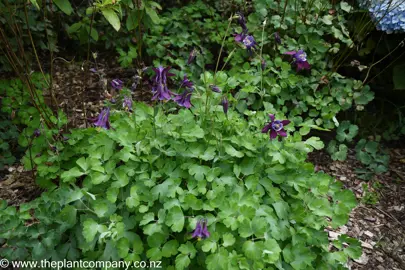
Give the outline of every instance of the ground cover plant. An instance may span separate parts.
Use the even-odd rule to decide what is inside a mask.
[[[92,3],[60,0],[52,4],[30,0],[21,16],[28,17],[31,12],[40,12],[33,18],[56,22],[61,26],[59,40],[67,41],[66,48],[73,47],[81,58],[80,68],[84,85],[96,77],[103,101],[95,118],[87,114],[85,85],[75,95],[82,97],[81,127],[73,127],[56,97],[53,86],[55,50],[52,28],[24,35],[19,32],[24,22],[7,16],[0,22],[11,27],[1,32],[3,53],[21,79],[2,82],[2,113],[17,115],[0,130],[5,140],[16,140],[26,152],[21,161],[25,168],[32,171],[37,183],[44,191],[36,200],[17,206],[11,206],[0,200],[0,256],[12,260],[23,260],[162,261],[161,267],[167,269],[347,269],[347,261],[361,257],[361,243],[345,234],[330,240],[327,230],[339,228],[348,222],[349,214],[358,203],[354,194],[341,183],[307,161],[310,152],[324,148],[324,142],[310,131],[336,131],[336,139],[329,142],[327,150],[334,160],[346,160],[349,144],[357,140],[359,126],[339,119],[339,113],[346,111],[361,111],[375,96],[365,81],[344,76],[338,72],[346,52],[355,46],[346,25],[347,17],[354,8],[345,2],[333,3],[326,1],[279,1],[257,0],[249,4],[236,2],[210,5],[210,1],[192,1],[188,4],[168,3],[161,1],[96,1]],[[359,160],[367,166],[363,176],[368,179],[387,170],[389,158],[376,142],[363,140],[358,141],[356,152]],[[49,75],[43,70],[33,37],[43,31],[50,55]],[[105,54],[114,54],[121,69],[113,78],[108,78],[108,64],[98,62]],[[134,100],[135,94],[143,91],[150,97],[146,103]],[[21,132],[3,135],[9,124],[14,124]],[[30,72],[29,57],[34,57],[39,73]],[[0,150],[9,149],[13,144],[1,141]],[[124,78],[125,71],[131,73],[130,78]],[[8,50],[16,42],[16,50]],[[7,156],[7,163],[15,162]],[[108,49],[103,55],[97,52]]]

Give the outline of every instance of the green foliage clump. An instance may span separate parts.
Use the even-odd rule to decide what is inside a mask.
[[[0,256],[11,259],[94,260],[160,260],[164,269],[260,269],[266,268],[303,269],[344,269],[343,265],[349,257],[357,257],[361,254],[359,244],[354,240],[343,236],[334,242],[332,251],[324,228],[328,226],[337,227],[347,222],[349,213],[356,204],[354,195],[325,173],[315,173],[313,165],[305,162],[307,153],[323,146],[318,137],[312,137],[304,141],[298,132],[282,140],[269,140],[268,135],[260,132],[269,117],[263,112],[245,111],[245,118],[233,110],[223,115],[217,94],[198,86],[193,101],[194,107],[190,110],[181,110],[176,114],[167,114],[162,110],[139,103],[135,104],[133,113],[115,111],[111,116],[112,129],[74,129],[58,147],[58,153],[49,152],[43,155],[46,159],[38,170],[42,170],[43,186],[51,189],[36,200],[20,206],[19,211],[14,207],[6,207],[1,211]],[[207,219],[210,237],[199,241],[190,236],[201,218]],[[58,165],[60,180],[57,187],[53,185],[54,174],[44,168],[50,162]],[[295,128],[290,124],[285,130],[292,132]]]
[[[367,168],[363,169],[358,169],[357,171],[360,175],[361,178],[368,180],[372,178],[374,174],[380,174],[387,171],[390,157],[387,151],[383,149],[379,142],[375,141],[368,141],[365,139],[361,139],[357,144],[355,149],[356,151],[356,158]]]

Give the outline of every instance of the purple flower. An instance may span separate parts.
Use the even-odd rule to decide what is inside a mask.
[[[246,21],[247,22],[245,17],[244,16],[241,12],[237,12],[236,15],[236,17],[238,20],[239,25],[241,26],[243,30],[247,32],[248,30],[246,25]]]
[[[179,95],[176,95],[173,99],[178,105],[186,108],[190,108],[192,105],[191,101],[191,97],[193,90],[193,88],[188,88],[190,89],[185,89],[183,93]]]
[[[125,96],[123,100],[123,104],[122,105],[125,110],[130,110],[128,111],[132,110],[132,106],[133,102],[131,98],[132,97],[126,96]]]
[[[191,96],[194,89],[194,86],[192,82],[188,79],[186,74],[185,74],[182,81],[181,86],[186,88],[184,92],[183,93],[179,95],[178,94],[172,99],[179,105],[183,107],[190,108],[192,105],[191,100]]]
[[[218,86],[214,85],[210,85],[210,87],[213,92],[220,93],[222,92]]]
[[[194,47],[193,49],[190,53],[188,58],[187,65],[190,65],[192,61],[196,58],[197,52],[197,51]]]
[[[289,120],[285,120],[279,121],[281,120],[275,120],[275,118],[274,114],[269,114],[269,117],[271,121],[266,125],[264,127],[262,130],[262,133],[268,133],[270,130],[270,139],[274,139],[279,135],[283,137],[286,137],[287,135],[286,131],[284,130],[284,126],[288,125],[290,122]]]
[[[182,81],[181,86],[181,87],[185,87],[190,89],[194,89],[194,85],[193,82],[192,82],[187,78],[187,74],[185,74]]]
[[[154,86],[152,87],[152,91],[153,95],[152,100],[157,100],[155,99],[164,100],[170,100],[173,94],[168,88],[167,85],[167,77],[174,76],[174,74],[167,72],[172,68],[170,67],[163,68],[162,66],[157,67],[159,68],[153,68],[153,69],[156,74],[153,78],[154,82]]]
[[[294,59],[295,65],[296,63],[297,72],[303,69],[305,69],[309,70],[311,66],[310,65],[307,61],[307,54],[302,50],[298,50],[300,51],[292,51],[286,52],[283,54],[291,55]]]
[[[282,42],[281,38],[278,32],[274,32],[276,33],[274,34],[276,43],[281,44]]]
[[[196,227],[192,235],[192,238],[197,238],[198,240],[207,238],[211,235],[210,234],[208,231],[207,224],[207,220],[205,219],[199,219],[201,220],[197,221]]]
[[[251,53],[252,48],[255,49],[257,44],[253,36],[249,35],[248,35],[244,37],[243,41],[242,41],[244,45],[245,45],[248,52]]]
[[[111,81],[111,85],[113,89],[117,90],[121,90],[123,87],[123,81],[122,81],[119,79],[115,79]]]
[[[33,136],[35,137],[39,137],[41,134],[40,130],[38,129],[37,129],[33,132]]]
[[[229,102],[227,98],[225,97],[223,97],[221,101],[221,105],[222,103],[224,113],[227,114],[229,106]]]
[[[234,38],[235,41],[240,43],[243,42],[243,41],[247,35],[247,31],[244,30],[240,33],[236,33],[236,32],[233,34]]]
[[[110,108],[104,108],[100,113],[96,120],[95,119],[94,123],[95,121],[94,126],[106,129],[110,129],[109,117],[110,115]]]
[[[97,73],[97,70],[94,68],[90,68],[89,70],[94,73]]]

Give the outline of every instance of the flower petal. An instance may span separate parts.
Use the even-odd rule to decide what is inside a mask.
[[[272,123],[275,119],[275,115],[273,114],[269,114],[269,117]]]
[[[275,139],[277,136],[278,135],[276,131],[272,130],[271,129],[270,135],[270,139]]]
[[[283,54],[290,55],[294,55],[298,52],[294,51],[288,51],[290,52],[286,52]]]
[[[280,129],[282,130],[278,131],[278,134],[283,137],[287,137],[287,134],[285,130],[284,129]]]
[[[268,133],[269,129],[270,131],[271,125],[272,124],[268,124],[265,126],[264,127],[262,130],[262,133]]]
[[[288,124],[292,121],[289,120],[282,120],[281,122],[283,126],[289,125]]]

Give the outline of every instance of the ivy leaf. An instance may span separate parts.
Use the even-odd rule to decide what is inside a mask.
[[[103,15],[107,20],[113,27],[116,31],[119,31],[121,25],[120,24],[120,20],[118,16],[114,10],[110,9],[102,9],[101,11]]]
[[[67,0],[53,0],[53,3],[63,12],[68,15],[72,15],[71,14],[73,11],[73,9],[69,1]]]

